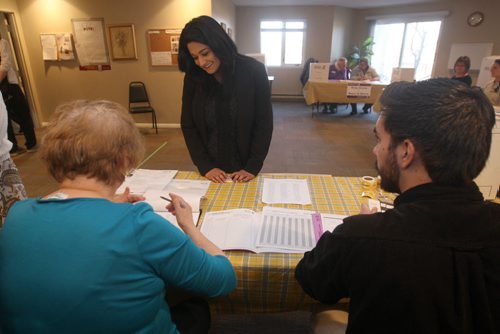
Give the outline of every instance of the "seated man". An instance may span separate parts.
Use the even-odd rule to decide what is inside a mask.
[[[373,151],[381,178],[381,187],[387,191],[400,193],[394,204],[394,209],[372,214],[366,206],[362,206],[362,214],[346,218],[332,233],[325,232],[313,250],[304,254],[296,269],[296,278],[307,294],[324,303],[332,305],[344,297],[350,297],[347,333],[499,333],[500,327],[500,205],[485,201],[474,180],[484,167],[489,155],[495,118],[492,105],[480,90],[472,88],[450,79],[432,79],[415,83],[398,82],[387,86],[381,98],[382,110],[374,130],[377,141]]]
[[[347,59],[344,57],[340,57],[334,64],[330,66],[329,71],[329,75],[328,80],[348,80],[349,78],[350,71],[347,67]],[[337,103],[332,103],[328,104],[324,103],[323,106],[323,113],[327,113],[329,108],[331,113],[337,113]]]

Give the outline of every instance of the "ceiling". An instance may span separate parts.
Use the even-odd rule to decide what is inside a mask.
[[[444,0],[231,0],[237,6],[316,6],[320,5],[335,6],[339,6],[351,8],[368,8],[390,6],[423,3],[436,2],[440,2]]]

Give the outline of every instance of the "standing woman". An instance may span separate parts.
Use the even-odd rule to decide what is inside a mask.
[[[228,177],[237,182],[246,182],[251,180],[260,172],[269,149],[273,128],[273,118],[269,83],[264,65],[252,58],[239,54],[234,43],[217,21],[208,16],[200,16],[187,23],[180,36],[179,49],[179,69],[185,73],[182,104],[181,125],[185,140],[192,159],[201,174],[213,182],[224,182]]]
[[[454,65],[454,75],[452,79],[460,81],[470,86],[472,85],[472,79],[468,72],[470,68],[470,58],[467,56],[461,56],[459,57],[458,57]]]
[[[496,59],[492,65],[490,71],[493,78],[485,85],[484,90],[485,95],[490,99],[491,103],[495,106],[500,106],[500,59]]]

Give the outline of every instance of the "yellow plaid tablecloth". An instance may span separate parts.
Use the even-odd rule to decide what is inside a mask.
[[[316,302],[305,294],[295,279],[294,272],[296,265],[304,254],[293,254],[271,253],[256,254],[248,251],[226,251],[227,256],[233,265],[238,278],[237,288],[227,296],[213,299],[212,303],[217,313],[250,313],[281,312],[297,310],[309,310]],[[358,214],[361,203],[366,203],[365,199],[361,197],[362,192],[361,177],[333,177],[329,175],[294,174],[260,174],[257,178],[247,183],[234,183],[230,182],[222,184],[211,183],[207,192],[205,201],[202,205],[202,214],[200,221],[202,225],[204,212],[243,208],[261,211],[265,204],[261,202],[263,183],[263,178],[288,178],[307,179],[313,205],[272,205],[283,207],[317,211],[323,213],[331,213],[345,215]],[[176,179],[203,179],[197,172],[178,172]]]

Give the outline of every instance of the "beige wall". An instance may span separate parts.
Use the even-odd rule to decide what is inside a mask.
[[[449,76],[449,72],[447,68],[448,61],[452,44],[457,43],[494,43],[493,54],[497,55],[500,54],[500,24],[498,20],[498,13],[500,13],[500,0],[454,0],[441,3],[409,6],[402,6],[356,11],[354,20],[359,23],[359,29],[356,29],[353,38],[353,42],[359,42],[367,36],[369,29],[369,22],[364,19],[369,16],[384,15],[403,14],[419,12],[440,11],[445,10],[451,12],[444,20],[442,25],[440,38],[438,44],[434,69],[433,76]],[[477,27],[472,27],[468,26],[466,20],[469,14],[475,11],[482,11],[485,15],[485,19],[483,23]],[[477,73],[471,73],[474,78],[477,77]]]
[[[335,7],[331,6],[295,6],[291,7],[236,7],[237,44],[240,53],[260,53],[260,21],[264,19],[302,19],[306,21],[307,27],[307,32],[305,42],[305,47],[304,60],[313,57],[323,62],[330,62],[333,22]],[[302,66],[293,66],[291,67],[272,67],[268,68],[269,75],[275,75],[275,80],[273,83],[273,95],[301,95],[302,87],[299,78],[302,71]]]
[[[235,41],[236,17],[236,8],[231,0],[212,0],[212,12],[211,16],[215,19],[220,22],[224,22],[228,28],[232,29],[232,37]]]
[[[159,123],[178,124],[180,115],[183,74],[178,71],[177,67],[151,67],[147,50],[146,30],[158,28],[181,28],[192,18],[203,14],[211,15],[211,2],[207,0],[149,0],[145,2],[130,0],[50,0],[16,0],[20,18],[17,18],[23,28],[23,36],[32,73],[32,81],[39,105],[39,119],[46,122],[56,106],[62,102],[78,98],[93,99],[103,98],[116,101],[126,106],[128,101],[128,82],[137,80],[145,82],[153,105],[157,111]],[[138,56],[138,60],[111,61],[111,71],[80,71],[77,61],[43,62],[39,33],[72,32],[71,18],[91,18],[103,17],[106,24],[133,23],[135,27]],[[138,115],[136,121],[148,123],[150,118],[144,115]]]
[[[351,48],[351,33],[353,25],[353,10],[348,8],[340,7],[335,7],[333,23],[331,54],[330,59],[332,62],[342,56],[347,56]]]

